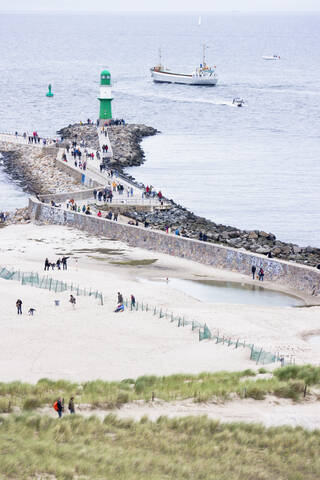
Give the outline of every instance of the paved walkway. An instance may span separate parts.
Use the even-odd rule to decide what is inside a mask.
[[[111,176],[111,168],[105,170],[101,172],[100,167],[102,156],[112,158],[112,148],[109,137],[105,132],[107,132],[106,127],[97,129],[100,147],[100,159],[98,159],[96,150],[88,147],[76,146],[82,152],[81,163],[86,162],[86,169],[79,168],[79,159],[77,159],[77,167],[75,164],[75,160],[71,153],[71,146],[69,152],[59,142],[52,139],[46,139],[40,138],[40,143],[36,142],[29,143],[29,134],[25,138],[21,135],[9,134],[0,134],[0,141],[15,144],[39,148],[44,148],[50,146],[57,146],[57,160],[62,163],[66,163],[70,168],[82,173],[91,180],[96,182],[101,186],[96,189],[109,188],[113,190],[113,196],[112,205],[119,205],[127,204],[129,205],[162,207],[158,197],[146,197],[144,190],[121,176],[115,171]],[[108,154],[102,155],[102,145],[108,144]],[[121,195],[116,188],[119,184],[123,185],[124,189]],[[61,160],[65,153],[67,162]],[[93,159],[86,154],[94,154]],[[97,202],[102,206],[106,202]],[[163,201],[165,208],[168,202]],[[86,200],[93,199],[89,196]]]

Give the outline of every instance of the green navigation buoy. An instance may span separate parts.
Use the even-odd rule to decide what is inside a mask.
[[[47,97],[53,97],[54,95],[51,91],[52,86],[51,85],[50,83],[48,86],[48,92],[46,94]]]

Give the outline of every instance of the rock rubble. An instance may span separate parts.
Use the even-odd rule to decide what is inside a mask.
[[[99,140],[96,125],[92,124],[84,124],[76,123],[78,124],[73,124],[63,128],[57,131],[57,134],[64,139],[68,139],[68,140],[80,142],[81,140],[85,141],[87,147],[95,150],[99,149]]]
[[[108,127],[108,133],[113,151],[113,158],[110,163],[122,171],[124,167],[131,166],[140,166],[145,160],[144,153],[140,145],[143,138],[147,136],[152,136],[159,132],[155,129],[142,124],[128,124],[124,126],[112,126]]]
[[[287,243],[277,240],[274,234],[263,231],[255,230],[251,231],[247,230],[241,230],[235,227],[215,223],[205,218],[197,216],[183,207],[176,204],[171,200],[171,208],[164,210],[157,210],[153,212],[138,211],[133,208],[128,208],[123,214],[142,223],[147,222],[151,228],[165,231],[166,227],[170,227],[172,232],[179,228],[179,234],[186,237],[198,239],[200,233],[207,235],[207,241],[217,243],[239,249],[244,249],[255,253],[268,255],[270,251],[273,257],[293,261],[306,265],[313,266],[320,264],[320,248],[302,247],[291,243]]]
[[[0,142],[0,151],[4,157],[3,162],[5,171],[15,178],[20,179],[25,186],[25,190],[34,194],[55,193],[59,193],[67,191],[73,192],[85,188],[66,172],[60,170],[56,166],[56,157],[57,151],[56,147],[48,147],[40,148],[35,146],[23,145],[14,145],[10,143]]]

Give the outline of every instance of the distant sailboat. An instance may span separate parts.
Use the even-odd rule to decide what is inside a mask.
[[[199,15],[198,23],[199,27],[201,25],[202,21],[201,15],[200,17]]]

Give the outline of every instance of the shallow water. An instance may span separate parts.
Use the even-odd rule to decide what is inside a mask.
[[[309,341],[307,342],[313,346],[317,346],[320,347],[320,335],[313,335],[315,336],[310,336],[307,341]]]
[[[168,283],[162,281],[152,282],[166,286],[183,292],[203,302],[216,303],[241,304],[276,307],[304,305],[304,301],[298,298],[281,292],[277,292],[265,289],[260,285],[252,285],[228,281],[202,280],[190,280],[170,278]]]

